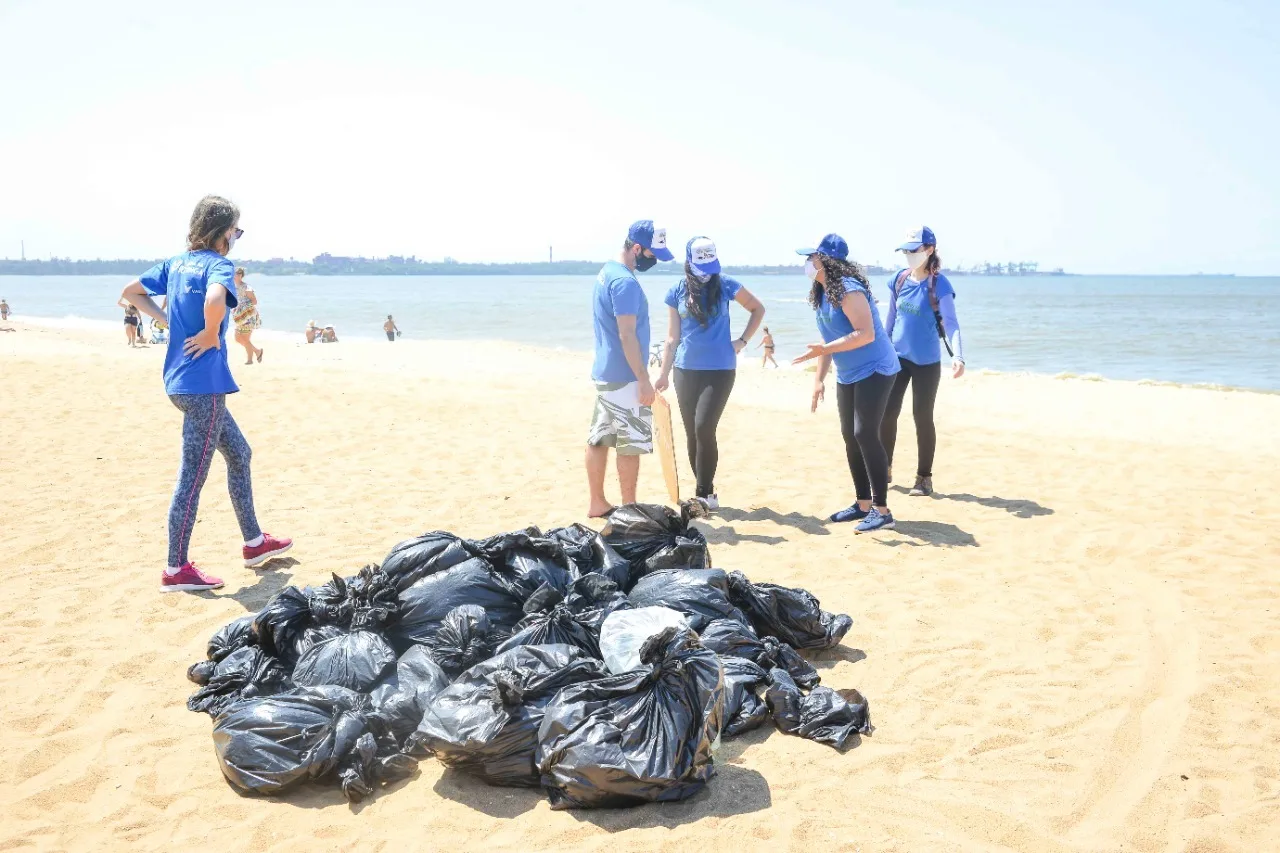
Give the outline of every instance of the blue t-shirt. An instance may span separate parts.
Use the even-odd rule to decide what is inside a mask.
[[[151,296],[168,296],[169,337],[164,366],[165,394],[225,394],[239,391],[229,368],[225,335],[232,308],[238,304],[234,282],[234,266],[231,261],[216,252],[202,250],[183,254],[157,264],[138,279]],[[219,327],[220,349],[207,351],[197,358],[184,355],[184,341],[204,329],[204,306],[207,286],[220,283],[226,288],[228,309]]]
[[[890,375],[898,373],[901,369],[894,349],[885,332],[869,290],[854,279],[850,278],[844,281],[847,294],[859,293],[867,299],[874,330],[874,342],[858,348],[832,354],[839,384],[852,384],[875,373]],[[828,343],[851,333],[854,329],[840,305],[833,306],[828,303],[823,289],[820,304],[816,312],[817,324],[824,341]]]
[[[636,319],[636,333],[642,361],[647,364],[649,357],[650,335],[648,302],[645,294],[633,272],[620,262],[610,260],[602,268],[595,282],[593,300],[595,355],[592,376],[595,381],[615,383],[637,381],[637,377],[626,360],[619,335],[617,317],[623,315],[633,315]]]
[[[928,293],[928,279],[917,283],[900,271],[888,283],[890,299],[894,299],[893,290],[894,282],[902,278],[895,302],[896,315],[892,332],[892,339],[896,352],[900,357],[916,364],[925,365],[941,362],[941,343]],[[939,300],[946,296],[955,297],[955,290],[947,278],[940,273],[935,280],[935,293]]]
[[[737,356],[731,339],[730,322],[730,307],[742,285],[733,278],[721,274],[719,301],[711,306],[704,289],[702,305],[707,321],[705,328],[690,312],[687,303],[688,292],[687,279],[682,279],[666,293],[665,303],[678,311],[680,318],[680,339],[676,354],[675,367],[691,370],[735,370],[737,365]]]

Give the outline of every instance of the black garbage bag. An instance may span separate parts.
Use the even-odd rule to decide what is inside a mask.
[[[757,693],[757,688],[770,682],[768,672],[756,664],[744,658],[723,655],[720,660],[724,674],[726,695],[725,718],[723,737],[733,737],[762,725],[769,717],[769,710]]]
[[[521,646],[502,653],[464,672],[429,705],[417,730],[408,738],[407,751],[415,755],[432,753],[445,765],[475,775],[492,785],[533,787],[539,784],[540,775],[533,762],[544,708],[563,687],[605,675],[602,664],[576,648],[564,645]]]
[[[722,658],[731,656],[750,660],[766,671],[776,667],[786,670],[802,689],[811,689],[820,683],[820,677],[815,668],[792,647],[774,637],[759,637],[751,626],[732,619],[719,619],[709,622],[700,634],[703,645],[719,654]]]
[[[334,573],[330,581],[319,587],[307,590],[313,623],[317,625],[334,625],[355,630],[371,630],[380,631],[397,618],[400,605],[393,579],[375,565],[366,565],[353,578],[345,579]]]
[[[603,575],[595,574],[587,574],[577,579],[571,586],[565,602],[569,609],[581,623],[588,626],[598,635],[606,618],[615,611],[633,607],[627,595],[620,590],[614,581]]]
[[[379,634],[362,630],[349,633],[315,644],[299,658],[293,670],[293,680],[299,687],[338,686],[357,691],[369,691],[396,662],[396,654],[388,642]]]
[[[198,681],[190,669],[187,677],[203,685],[188,699],[187,708],[194,712],[204,712],[216,717],[233,704],[243,699],[274,694],[287,690],[291,687],[288,670],[279,660],[255,646],[243,646],[215,663],[203,682]],[[203,665],[198,663],[192,670]]]
[[[443,619],[439,629],[426,643],[434,659],[445,672],[453,676],[490,657],[496,643],[503,635],[497,635],[483,608],[474,604],[462,604],[450,611]]]
[[[728,597],[727,574],[721,569],[689,569],[685,570],[664,570],[648,574],[638,580],[628,596],[633,608],[660,606],[674,610],[684,615],[693,629],[699,632],[713,619],[732,619],[748,625],[746,616],[731,603]]]
[[[254,644],[255,640],[252,630],[254,615],[245,615],[234,620],[221,628],[213,634],[207,645],[207,658],[211,661],[220,661],[232,652],[249,645]]]
[[[477,557],[458,564],[447,570],[428,575],[400,593],[401,608],[399,620],[388,627],[386,634],[399,649],[406,650],[412,643],[427,643],[432,640],[449,612],[460,605],[473,604],[483,609],[494,631],[505,637],[523,617],[522,600],[508,579],[493,570],[484,558]]]
[[[753,584],[739,571],[729,573],[729,599],[746,614],[760,636],[773,636],[797,649],[826,649],[838,644],[851,627],[852,621],[848,615],[836,615],[821,610],[819,600],[806,590],[765,583]]]
[[[294,643],[294,660],[300,659],[310,648],[322,642],[346,635],[349,631],[341,626],[332,625],[313,625],[304,629]]]
[[[398,543],[391,550],[381,564],[381,569],[392,581],[398,591],[402,591],[425,577],[452,568],[478,555],[467,541],[450,533],[437,531]]]
[[[843,749],[852,735],[869,733],[871,729],[868,703],[857,690],[836,691],[824,686],[816,687],[806,696],[784,670],[775,667],[769,674],[771,683],[766,693],[766,702],[777,727],[781,731]]]
[[[251,629],[255,642],[268,653],[277,657],[291,666],[297,659],[296,647],[305,629],[312,624],[309,595],[295,586],[286,586],[270,600],[254,618]]]
[[[689,522],[705,512],[697,501],[686,501],[679,513],[666,506],[647,504],[629,504],[618,507],[608,515],[602,538],[621,556],[630,563],[630,577],[628,583],[622,585],[623,590],[629,592],[632,584],[647,573],[668,569],[702,569],[711,567],[712,563],[705,536],[695,528],[689,527]]]
[[[434,659],[426,646],[414,645],[397,660],[395,668],[370,693],[372,705],[385,728],[399,745],[418,727],[430,702],[450,684],[450,678]]]
[[[369,707],[368,697],[340,687],[298,688],[278,695],[236,703],[216,720],[213,730],[214,746],[225,778],[241,792],[267,795],[280,794],[307,781],[325,781],[337,778],[348,800],[358,801],[372,791],[380,768],[377,745],[366,718]]]
[[[525,603],[525,610],[528,615],[515,626],[515,632],[496,649],[498,654],[520,646],[556,644],[569,645],[580,649],[593,658],[600,659],[599,630],[593,627],[596,611],[588,611],[582,616],[574,612],[554,588],[543,586]]]
[[[700,791],[714,773],[711,747],[721,732],[727,700],[722,669],[718,656],[702,647],[692,630],[672,627],[647,640],[641,650],[642,668],[564,688],[547,707],[539,734],[538,766],[553,809],[635,806],[646,802],[681,800]]]
[[[501,534],[470,544],[487,559],[496,570],[510,579],[523,602],[539,588],[547,585],[565,594],[574,577],[571,563],[561,543],[557,540],[545,537],[537,527],[531,527],[524,530]]]
[[[547,532],[547,537],[560,543],[571,561],[578,576],[599,575],[612,580],[620,590],[629,585],[630,575],[630,564],[595,531],[581,524],[576,523],[567,527],[557,528]]]

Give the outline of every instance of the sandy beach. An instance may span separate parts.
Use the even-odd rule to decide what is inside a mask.
[[[232,344],[232,368],[243,390],[228,403],[252,445],[257,510],[267,530],[298,541],[280,570],[244,570],[220,462],[205,489],[191,557],[227,582],[216,594],[158,595],[167,510],[177,464],[180,416],[162,393],[162,347],[129,350],[120,334],[10,324],[0,336],[0,539],[6,576],[0,603],[0,765],[5,801],[0,850],[496,850],[1111,851],[1263,851],[1280,849],[1280,500],[1273,485],[1280,466],[1280,396],[1135,384],[974,373],[941,389],[935,499],[906,498],[916,454],[908,404],[900,430],[894,532],[865,537],[821,520],[852,497],[831,387],[823,410],[809,415],[810,376],[796,371],[763,372],[746,360],[721,427],[720,514],[703,525],[717,566],[745,571],[752,579],[805,587],[855,622],[842,647],[816,657],[825,684],[864,692],[876,732],[846,754],[765,728],[724,743],[710,790],[687,802],[619,811],[552,812],[540,791],[490,788],[426,759],[415,776],[352,808],[336,790],[309,787],[279,800],[240,797],[221,778],[206,716],[186,711],[186,671],[217,627],[262,605],[285,584],[305,585],[379,561],[394,542],[436,528],[468,536],[586,520],[582,449],[592,405],[588,356],[503,344],[346,341],[326,347],[267,339],[264,364],[246,367]],[[641,500],[665,500],[659,468],[642,467]]]

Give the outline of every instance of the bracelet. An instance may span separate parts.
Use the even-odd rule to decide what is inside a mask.
[[[744,336],[740,336],[738,340],[741,341],[745,346],[748,342],[747,340]]]

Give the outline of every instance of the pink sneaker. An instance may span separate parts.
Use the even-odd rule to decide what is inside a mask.
[[[178,591],[200,591],[220,588],[224,585],[222,580],[211,575],[206,574],[193,564],[188,561],[175,575],[170,575],[166,572],[162,572],[161,593],[166,593]]]
[[[261,565],[269,560],[290,550],[293,544],[291,539],[276,538],[264,532],[262,543],[252,548],[247,546],[243,547],[244,566],[251,568]]]

